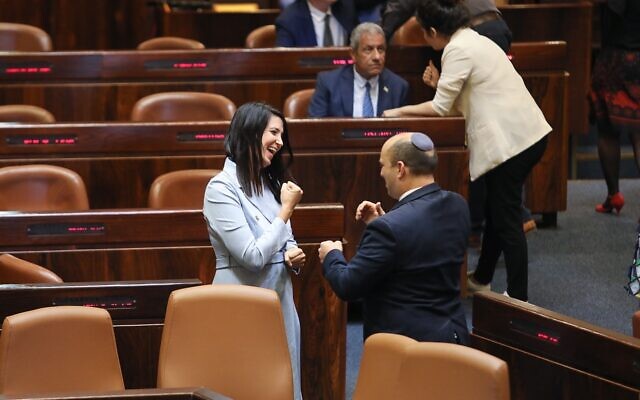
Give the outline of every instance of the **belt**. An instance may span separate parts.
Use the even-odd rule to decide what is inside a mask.
[[[489,21],[497,20],[501,19],[501,14],[495,11],[488,11],[483,13],[482,13],[471,18],[469,22],[469,26],[474,27]]]

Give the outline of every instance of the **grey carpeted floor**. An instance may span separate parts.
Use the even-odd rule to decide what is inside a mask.
[[[621,180],[621,192],[625,195],[626,203],[619,216],[599,214],[594,211],[595,205],[603,201],[606,195],[606,187],[602,180],[577,180],[569,182],[567,211],[558,214],[558,228],[539,229],[528,234],[529,256],[529,301],[539,306],[610,329],[626,334],[631,335],[631,316],[639,305],[638,299],[627,295],[623,288],[626,283],[627,269],[631,262],[635,243],[637,222],[640,215],[640,180]],[[358,372],[362,349],[362,325],[357,319],[349,322],[347,334],[347,373],[346,398],[351,399]],[[494,291],[501,293],[506,289],[505,267],[501,263],[496,272],[492,286]],[[473,269],[478,255],[476,251],[469,250],[469,269]],[[471,311],[470,301],[465,301],[469,320]]]

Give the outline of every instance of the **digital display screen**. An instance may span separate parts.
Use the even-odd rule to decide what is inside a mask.
[[[551,344],[556,345],[560,344],[560,335],[554,332],[547,329],[541,328],[529,322],[514,319],[509,321],[510,327],[512,330],[530,337],[538,340],[544,342]]]
[[[106,228],[103,223],[50,223],[48,224],[35,224],[27,226],[27,234],[30,236],[57,235],[82,235],[103,234],[106,232]]]
[[[66,134],[50,134],[46,135],[15,135],[6,137],[6,143],[9,145],[74,145],[78,143],[78,139],[76,135]]]
[[[193,132],[179,132],[177,135],[177,140],[181,142],[202,142],[221,141],[225,140],[226,132],[222,131],[197,131]]]
[[[22,74],[48,74],[53,71],[53,67],[51,63],[47,62],[16,62],[12,63],[0,63],[0,73],[5,75]]]
[[[147,70],[200,70],[208,68],[208,64],[207,60],[152,60],[144,62],[144,68]]]
[[[111,310],[131,310],[136,309],[136,300],[131,297],[114,297],[111,296],[107,297],[86,297],[70,298],[66,297],[53,300],[52,305],[57,306],[61,305],[82,306],[100,308]]]
[[[393,128],[385,129],[374,129],[364,128],[360,129],[356,128],[346,129],[342,131],[343,138],[350,139],[361,139],[384,138],[388,138],[402,132],[406,132],[406,129]]]
[[[304,67],[313,67],[336,66],[350,65],[355,62],[349,57],[339,58],[341,57],[301,57],[298,62],[299,66]]]

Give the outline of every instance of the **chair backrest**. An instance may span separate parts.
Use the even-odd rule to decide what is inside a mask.
[[[16,23],[12,23],[0,22],[0,51],[23,51],[27,52],[52,51],[52,44],[50,36],[46,32],[39,28],[34,26]]]
[[[365,341],[359,374],[353,396],[353,400],[383,400],[392,399],[399,375],[401,364],[410,346],[418,342],[413,339],[401,335],[386,333],[379,333],[371,336]]]
[[[0,106],[0,122],[31,123],[55,123],[55,118],[50,112],[42,108],[35,106],[18,104],[20,105],[4,105]]]
[[[283,109],[283,113],[286,118],[306,118],[308,115],[308,111],[309,105],[313,96],[315,89],[304,89],[293,93],[286,98]]]
[[[158,388],[167,388],[204,386],[237,400],[285,400],[293,398],[292,371],[280,302],[275,291],[251,286],[214,284],[178,290],[173,292],[169,298],[161,344],[158,372]]]
[[[276,28],[273,24],[259,27],[251,31],[247,36],[245,40],[245,48],[268,48],[275,47],[276,43]]]
[[[134,104],[131,115],[131,120],[139,122],[160,122],[183,121],[200,121],[231,120],[236,110],[235,104],[227,98],[221,95],[197,92],[165,92],[154,94],[141,98]]]
[[[81,177],[75,172],[59,166],[34,164],[36,165],[25,165],[11,166],[0,168],[0,210],[19,211],[73,211],[89,209],[89,203],[85,185]]]
[[[151,186],[149,194],[148,204],[150,208],[172,208],[195,209],[202,209],[205,190],[209,180],[220,172],[219,170],[209,169],[192,169],[175,171],[161,175],[155,179]]]
[[[633,316],[632,320],[633,326],[633,336],[637,338],[640,338],[640,311],[636,311]]]
[[[425,46],[426,42],[424,38],[424,33],[420,25],[415,16],[413,16],[402,25],[393,35],[391,40],[391,44],[396,45],[418,45]]]
[[[124,386],[115,341],[111,318],[107,310],[94,308],[74,306],[59,306],[38,309],[21,313],[5,318],[0,337],[0,392],[4,395],[21,395],[47,393],[60,393],[86,391],[104,391],[123,390]]]
[[[63,283],[62,279],[55,273],[43,267],[25,260],[15,257],[9,254],[0,254],[0,284],[44,283]]]
[[[410,346],[400,368],[399,378],[393,398],[404,399],[413,399],[417,398],[445,400],[462,399],[487,400],[509,400],[510,394],[508,368],[506,362],[491,355],[469,347],[448,343],[419,342]]]
[[[197,50],[205,48],[204,44],[196,40],[179,37],[169,36],[165,36],[161,37],[158,37],[146,40],[140,43],[137,47],[138,50]]]

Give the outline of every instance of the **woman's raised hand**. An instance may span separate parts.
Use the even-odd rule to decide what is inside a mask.
[[[290,180],[282,185],[280,195],[281,199],[282,207],[292,211],[295,207],[300,201],[302,197],[303,193],[302,189],[297,185]]]
[[[425,70],[423,74],[423,82],[427,85],[435,89],[436,89],[440,75],[439,72],[431,60],[429,60],[429,63]]]

